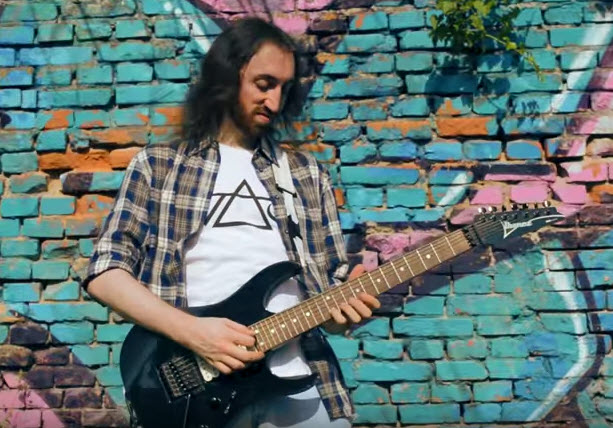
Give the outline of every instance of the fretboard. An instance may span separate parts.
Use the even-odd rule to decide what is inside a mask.
[[[331,319],[330,310],[337,307],[363,292],[376,296],[423,273],[436,267],[441,264],[470,249],[471,245],[462,231],[458,230],[443,236],[404,255],[386,263],[378,268],[359,277],[334,287],[318,295],[312,297],[295,306],[266,318],[250,326],[256,333],[256,347],[260,350],[265,352],[275,348]]]

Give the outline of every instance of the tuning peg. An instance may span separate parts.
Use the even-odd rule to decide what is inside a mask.
[[[518,204],[514,203],[512,205],[512,210],[518,210],[519,208]]]
[[[482,214],[486,213],[486,208],[482,207],[479,207],[478,209],[478,213],[481,214]]]
[[[551,204],[549,201],[544,201],[543,203],[543,207],[548,208],[552,205]]]
[[[507,207],[506,205],[502,205],[501,210],[502,212],[506,212],[507,211]]]
[[[524,203],[524,204],[521,205],[522,209],[526,210],[530,208],[529,205]]]

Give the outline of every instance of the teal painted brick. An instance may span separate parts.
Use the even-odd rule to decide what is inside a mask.
[[[421,11],[405,11],[403,12],[399,12],[393,13],[389,15],[389,26],[391,30],[402,30],[412,28],[421,28],[425,26],[425,22],[424,13]]]
[[[352,336],[355,338],[368,337],[379,337],[388,338],[390,331],[389,318],[372,318],[365,322],[366,323],[361,323],[359,327],[355,328],[352,332]]]
[[[30,239],[6,239],[1,241],[0,251],[3,257],[38,257],[40,250],[38,240]]]
[[[42,253],[43,259],[68,258],[74,258],[78,257],[79,253],[78,248],[78,241],[74,240],[47,240],[42,243]]]
[[[548,32],[544,30],[542,31],[533,29],[524,35],[516,35],[515,39],[524,44],[526,48],[530,49],[537,48],[543,48],[547,47],[549,38],[548,36]]]
[[[459,116],[469,114],[472,110],[472,97],[464,95],[457,97],[435,97],[434,102],[433,111],[436,111],[437,115],[448,116]]]
[[[597,34],[601,35],[598,40],[603,45],[608,45],[613,39],[612,24],[594,24],[592,25],[584,25],[580,27],[571,27],[553,28],[549,30],[550,40],[552,47],[560,47],[576,45],[579,46],[594,46],[594,39],[589,35]]]
[[[521,8],[519,13],[513,20],[513,25],[517,27],[532,26],[537,26],[542,24],[543,22],[541,11],[539,8],[528,8]]]
[[[543,117],[524,117],[520,118],[506,118],[501,121],[502,128],[505,134],[525,134],[548,135],[561,135],[564,131],[564,123],[563,119],[555,117],[541,118]]]
[[[32,277],[36,279],[49,280],[66,280],[69,275],[70,263],[66,261],[38,261],[33,264],[32,269]]]
[[[345,35],[337,46],[335,52],[338,53],[370,53],[391,52],[395,52],[397,48],[397,42],[395,36],[380,34],[362,34],[358,35]]]
[[[337,80],[331,83],[328,93],[328,98],[363,97],[373,97],[398,95],[402,87],[402,80],[397,76],[381,76],[379,77],[353,77],[342,80]]]
[[[472,140],[468,141],[465,141],[462,145],[464,156],[469,159],[480,160],[494,160],[499,159],[502,151],[502,143],[499,141],[489,141]]]
[[[401,53],[395,55],[395,64],[396,70],[401,71],[430,71],[433,67],[433,56],[431,53],[411,52]]]
[[[400,421],[404,424],[424,424],[460,422],[460,406],[457,404],[408,404],[399,406],[398,407],[400,414]]]
[[[446,206],[455,205],[459,203],[466,198],[467,190],[467,186],[431,186],[430,188],[431,198],[435,205],[440,206]]]
[[[119,171],[115,172],[97,172],[93,173],[93,175],[89,190],[94,191],[117,190],[120,186],[124,176],[124,171]]]
[[[512,93],[519,93],[530,92],[545,91],[554,92],[559,91],[562,87],[562,77],[560,74],[548,73],[543,73],[542,81],[535,73],[522,73],[522,75],[510,79],[504,78],[507,82],[508,86],[507,92]]]
[[[351,114],[354,120],[381,120],[387,118],[387,114],[384,103],[368,102],[366,103],[353,103],[350,105],[351,109]]]
[[[340,168],[342,182],[346,184],[415,184],[419,177],[419,172],[417,169],[400,168],[373,167],[349,166]]]
[[[468,274],[470,275],[465,275],[454,280],[454,290],[456,294],[478,294],[487,293],[491,292],[491,284],[492,280],[491,277],[481,274]]]
[[[513,398],[513,384],[509,381],[495,381],[493,382],[486,382],[474,383],[473,386],[475,401],[487,402],[492,401],[498,402],[505,401],[511,401]]]
[[[164,103],[183,102],[188,89],[187,84],[179,83],[165,83],[163,84],[155,85],[121,86],[116,88],[116,100],[117,104],[139,104]]]
[[[154,26],[154,30],[156,37],[163,38],[186,38],[190,36],[190,32],[189,25],[188,21],[183,21],[179,19],[168,19],[156,21]]]
[[[96,219],[90,218],[81,219],[77,218],[70,218],[65,221],[65,226],[66,236],[89,236],[96,235],[98,230],[98,223]]]
[[[430,112],[430,108],[428,104],[427,99],[423,97],[410,97],[412,98],[407,98],[396,101],[391,107],[390,112],[393,117],[423,116],[428,116]]]
[[[399,34],[399,45],[400,49],[404,50],[423,49],[431,49],[435,47],[435,46],[429,32],[427,31],[405,31]],[[442,47],[443,45],[440,41],[437,45],[437,47]]]
[[[48,176],[43,173],[28,173],[28,174],[13,176],[9,179],[9,186],[12,193],[33,193],[47,191],[47,182]]]
[[[432,383],[432,401],[445,403],[446,402],[467,402],[471,400],[471,391],[469,386],[461,383],[457,384],[446,384]]]
[[[44,131],[39,134],[36,143],[36,151],[41,152],[62,151],[66,150],[66,129],[58,129],[56,130],[48,131]]]
[[[22,152],[18,153],[10,153],[4,154],[0,157],[0,161],[2,165],[2,170],[6,173],[23,173],[31,171],[36,171],[38,168],[38,158],[35,152]]]
[[[409,138],[409,139],[426,140],[431,140],[432,130],[430,122],[427,120],[419,120],[412,123],[411,122],[397,121],[398,122],[390,121],[387,123],[381,123],[369,124],[367,127],[367,135],[368,139],[373,141],[386,140],[395,140]]]
[[[0,326],[0,343],[5,343],[6,340],[8,336],[8,326],[2,325],[4,326]]]
[[[20,107],[22,102],[21,91],[20,89],[5,89],[0,91],[0,107],[7,108]]]
[[[416,144],[410,141],[405,142],[392,142],[380,144],[379,151],[382,160],[411,160],[417,158],[418,154],[418,149]]]
[[[488,315],[519,315],[522,309],[516,299],[506,295],[493,295],[461,295],[449,297],[447,304],[449,311],[455,314]]]
[[[403,311],[405,314],[422,315],[443,315],[444,301],[444,297],[428,296],[420,296],[416,297],[409,297],[403,307]]]
[[[172,7],[165,7],[166,5],[154,0],[143,0],[142,2],[143,12],[148,15],[172,15],[176,13],[179,14],[198,14],[202,12],[189,0],[170,0],[168,4]]]
[[[149,35],[145,21],[141,20],[118,20],[115,25],[115,37],[118,39],[137,38],[148,37]]]
[[[18,219],[0,219],[0,238],[15,237],[19,236],[20,223]]]
[[[96,345],[92,346],[88,345],[72,345],[70,348],[74,356],[78,359],[78,363],[89,366],[96,365],[105,365],[109,363],[109,351],[110,349],[108,345]]]
[[[411,94],[416,93],[452,94],[471,93],[475,92],[479,81],[479,77],[472,75],[446,75],[434,73],[429,75],[417,74],[419,75],[410,74],[405,77],[407,88],[407,93]]]
[[[190,63],[181,61],[173,61],[155,62],[154,67],[155,74],[158,79],[177,80],[182,80],[190,78]]]
[[[477,318],[477,330],[481,335],[494,336],[515,335],[526,334],[536,327],[533,322],[528,320],[514,319],[509,316],[481,316]]]
[[[97,21],[92,19],[88,19],[88,20],[78,23],[75,30],[76,36],[79,41],[85,41],[92,40],[107,39],[111,37],[112,33],[112,28],[109,22],[103,21]]]
[[[542,49],[531,50],[531,53],[538,66],[542,71],[551,70],[555,70],[557,66],[556,52],[548,50]],[[531,71],[535,71],[534,66],[528,62],[526,58],[522,57],[519,62],[519,67],[522,71],[524,70]]]
[[[42,48],[34,47],[36,48],[21,49],[19,52],[19,60],[22,65],[31,65],[35,66],[48,65],[66,65],[84,63],[93,60],[93,49],[90,47],[64,47]]]
[[[153,69],[150,65],[143,63],[123,63],[117,65],[116,76],[117,82],[123,82],[121,83],[132,82],[150,82],[153,78]]]
[[[37,128],[40,129],[44,128],[50,123],[57,119],[53,111],[39,111],[36,115],[35,123]],[[70,127],[74,125],[74,113],[71,111],[66,111],[61,117],[66,120],[68,126]],[[54,128],[58,126],[57,124],[54,124]]]
[[[81,67],[77,68],[76,74],[78,83],[83,85],[100,84],[111,84],[113,81],[113,71],[112,66],[108,65],[99,65],[101,66],[87,67]]]
[[[4,6],[2,15],[0,17],[0,22],[29,21],[41,21],[54,20],[58,15],[58,8],[54,3],[31,2],[19,4],[8,4]]]
[[[462,148],[462,144],[458,142],[432,142],[424,145],[424,158],[429,160],[440,161],[459,160],[463,158]]]
[[[466,340],[455,340],[447,342],[447,352],[450,358],[454,359],[485,358],[488,354],[488,346],[487,341],[480,339],[468,339]]]
[[[348,188],[346,191],[346,198],[348,206],[357,207],[375,207],[382,206],[383,202],[383,189],[361,188]]]
[[[517,402],[505,403],[502,404],[502,415],[500,419],[501,422],[513,421],[517,422],[521,422],[525,421],[527,415],[531,414],[542,405],[542,401],[515,401]]]
[[[484,404],[464,404],[464,421],[467,423],[480,423],[495,422],[500,420],[502,415],[502,407],[500,404],[492,403],[488,403]]]
[[[397,416],[397,410],[396,406],[390,405],[355,405],[355,411],[356,415],[354,421],[356,423],[395,423]]]
[[[13,152],[19,152],[26,151],[32,148],[32,134],[28,132],[13,132],[9,133],[4,133],[2,136],[2,141],[0,145],[0,153]]]
[[[387,362],[362,360],[353,363],[356,380],[363,381],[373,381],[377,382],[390,381],[424,381],[430,379],[433,374],[429,363],[408,362]]]
[[[59,343],[76,344],[84,344],[91,343],[94,338],[94,328],[92,323],[85,321],[81,322],[67,323],[55,323],[50,326],[50,331],[53,336],[55,341]]]
[[[75,126],[81,128],[105,128],[111,126],[111,122],[109,113],[105,111],[101,110],[86,110],[82,111],[75,111]]]
[[[424,403],[429,401],[430,395],[430,388],[428,383],[396,383],[391,385],[391,397],[393,403]]]
[[[543,16],[545,23],[550,24],[578,24],[582,22],[583,8],[582,4],[573,3],[567,4],[557,7],[551,7],[544,11]]]
[[[41,198],[41,203],[40,210],[42,215],[67,215],[75,213],[76,201],[76,197],[68,197],[45,197]]]
[[[373,144],[365,143],[367,144],[352,144],[354,143],[341,146],[340,151],[340,159],[343,164],[348,163],[358,163],[366,161],[372,159],[376,156],[377,152],[377,146]]]
[[[409,210],[401,208],[390,208],[384,211],[380,210],[370,210],[364,209],[359,211],[356,216],[361,223],[367,222],[384,223],[403,223],[408,222],[410,215]]]
[[[424,207],[427,202],[427,195],[424,189],[417,188],[388,188],[387,193],[387,207],[402,207],[415,208]]]
[[[106,324],[97,326],[97,338],[98,342],[122,342],[132,326],[132,324]]]
[[[30,305],[28,316],[37,321],[49,322],[64,321],[80,321],[84,320],[93,321],[107,321],[109,309],[97,303],[92,302],[86,303],[35,303]]]
[[[393,71],[395,62],[393,55],[376,53],[365,58],[355,57],[352,58],[352,64],[353,62],[352,71],[354,73],[389,73]]]
[[[490,375],[490,379],[522,379],[541,374],[546,376],[546,371],[541,360],[511,359],[512,358],[502,359],[487,358],[486,365]]]
[[[388,29],[388,16],[385,12],[381,11],[376,11],[372,12],[363,13],[359,14],[351,19],[349,23],[349,30],[354,32],[363,31],[370,31]]]
[[[134,0],[123,0],[120,2],[105,3],[93,2],[82,2],[81,4],[77,5],[70,3],[62,3],[62,14],[65,16],[69,16],[74,18],[97,17],[115,17],[125,15],[133,15],[137,9]]]
[[[101,44],[98,48],[98,54],[99,60],[109,62],[132,61],[163,59],[172,58],[176,56],[176,46],[173,40],[165,43],[158,43],[154,45],[150,43],[140,42],[123,42],[119,44]]]
[[[352,401],[356,404],[367,404],[374,403],[381,404],[390,402],[388,390],[385,388],[376,385],[374,384],[362,383],[351,393]]]
[[[118,366],[105,366],[99,368],[95,371],[97,380],[101,385],[105,387],[112,386],[123,386],[120,371]]]
[[[23,223],[22,234],[26,236],[37,238],[62,238],[64,231],[64,226],[60,220],[50,219],[43,219],[38,218],[34,219],[25,219]]]
[[[135,108],[116,109],[111,112],[111,117],[114,124],[118,126],[144,125],[149,122],[149,109],[146,107],[139,107]]]
[[[435,362],[437,378],[444,381],[469,380],[481,380],[487,378],[488,374],[487,371],[482,363],[474,361],[467,360],[465,361],[439,361]]]
[[[0,48],[0,67],[11,67],[15,65],[16,52],[15,49],[9,48]]]
[[[320,120],[343,119],[347,117],[349,112],[349,104],[346,102],[315,102],[312,106],[311,116],[313,120]]]
[[[510,159],[526,160],[529,159],[541,159],[543,156],[543,151],[541,146],[538,141],[511,141],[507,143],[506,148],[507,157]]]
[[[339,364],[341,372],[346,384],[350,388],[354,388],[358,386],[358,382],[354,378],[352,362],[353,361],[341,360]]]
[[[411,359],[418,360],[430,360],[441,359],[444,355],[443,342],[439,340],[411,340],[409,347],[409,352]]]
[[[524,115],[543,113],[547,113],[551,111],[552,107],[553,95],[522,95],[513,98],[512,103],[512,111],[517,114]]]
[[[46,286],[43,292],[43,297],[45,300],[54,301],[77,300],[79,297],[79,283],[75,281],[68,281],[56,284],[51,284]]]
[[[19,280],[27,280],[31,279],[32,261],[27,259],[17,258],[6,259],[0,260],[0,279]]]
[[[81,256],[85,257],[89,257],[93,254],[94,242],[92,239],[80,239],[79,242],[79,249]]]
[[[584,50],[578,51],[564,51],[560,53],[560,68],[565,71],[589,69],[597,67],[598,55],[597,51]]]
[[[502,95],[500,96],[475,97],[473,101],[473,111],[478,114],[485,115],[507,113],[509,97],[508,95]]]
[[[554,332],[558,332],[574,334],[585,334],[587,331],[587,322],[585,314],[581,313],[571,314],[550,314],[542,313],[540,315],[541,321],[546,330]],[[611,306],[611,301],[609,298],[609,306]]]
[[[17,69],[19,68],[12,69],[8,68],[2,69],[2,73],[0,75],[0,87],[13,86],[25,86],[32,85],[33,81],[33,69],[30,67]]]
[[[332,336],[327,338],[327,339],[333,350],[337,358],[342,359],[353,359],[358,357],[359,349],[359,341],[341,337]]]
[[[477,72],[484,73],[502,72],[511,71],[517,67],[517,55],[510,53],[504,54],[491,54],[478,56],[476,60]]]
[[[20,26],[13,27],[8,27],[0,28],[0,40],[2,40],[3,45],[27,45],[33,43],[34,35],[34,30],[32,27]]]
[[[324,59],[323,67],[319,74],[326,75],[339,75],[349,74],[351,62],[349,56],[343,55],[337,55]],[[324,83],[320,80],[315,81],[322,84]]]
[[[105,390],[105,394],[109,396],[113,403],[117,405],[122,407],[126,407],[126,401],[123,387],[106,387]]]
[[[112,95],[111,89],[83,89],[79,90],[55,91],[40,91],[38,94],[38,104],[40,108],[46,108],[76,106],[105,106],[110,102]]]
[[[35,127],[36,123],[36,115],[35,113],[19,111],[11,111],[9,110],[4,113],[9,116],[10,120],[9,124],[4,127],[8,130],[19,129],[31,129]]]
[[[0,211],[3,217],[7,218],[14,217],[31,217],[38,216],[39,201],[38,198],[26,197],[3,197],[0,203]]]
[[[38,26],[37,34],[37,38],[38,42],[51,42],[72,41],[73,37],[74,30],[74,26],[71,24],[42,24]]]
[[[3,301],[12,303],[19,302],[36,302],[40,299],[41,285],[40,283],[8,283],[4,285],[3,294]]]
[[[37,95],[38,91],[36,90],[24,90],[23,89],[21,98],[22,98],[21,108],[24,109],[33,109],[37,108]]]
[[[364,354],[378,359],[393,360],[399,359],[402,357],[403,347],[402,343],[397,341],[383,340],[363,340],[363,346]]]
[[[471,336],[473,332],[473,323],[470,318],[462,317],[436,318],[414,317],[412,318],[393,318],[392,323],[394,333],[404,335],[416,337],[442,337]]]

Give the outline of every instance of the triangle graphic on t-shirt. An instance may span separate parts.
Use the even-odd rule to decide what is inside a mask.
[[[269,198],[258,197],[253,191],[248,182],[244,179],[232,193],[219,193],[220,198],[211,211],[207,221],[210,220],[224,200],[227,200],[215,222],[211,228],[242,226],[250,226],[265,230],[272,230],[272,226],[264,209],[261,204],[260,200],[269,201]],[[243,220],[236,220],[236,215],[240,208],[236,205],[232,206],[237,197],[245,200],[249,200],[253,202],[257,211],[261,214],[262,224],[257,224],[247,222]],[[224,220],[224,216],[232,218],[231,220]],[[244,190],[243,194],[240,193]]]

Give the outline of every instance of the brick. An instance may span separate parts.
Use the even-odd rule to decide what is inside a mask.
[[[356,413],[355,420],[356,423],[395,423],[397,416],[397,410],[396,406],[388,405],[369,405],[366,404],[362,405],[356,405],[355,408]]]
[[[492,117],[481,117],[461,118],[441,117],[436,119],[436,124],[439,136],[444,137],[469,136],[492,136],[497,134],[499,127],[496,119]]]
[[[374,381],[378,382],[385,381],[421,381],[428,380],[432,375],[432,371],[430,365],[426,363],[404,362],[390,362],[368,361],[367,360],[354,362],[353,364],[356,379],[362,381]]]
[[[507,113],[509,99],[509,95],[504,95],[496,96],[492,95],[487,97],[475,97],[473,101],[473,110],[476,114],[485,115]]]
[[[98,49],[98,56],[100,61],[114,62],[127,61],[151,60],[173,58],[176,54],[176,47],[174,41],[160,41],[155,44],[143,42],[135,42],[123,42],[117,45],[111,44],[101,44]]]
[[[382,11],[372,12],[360,13],[353,17],[352,18],[349,24],[349,30],[353,32],[368,31],[387,29],[388,25],[388,17],[386,13]]]
[[[429,160],[438,161],[445,161],[458,160],[462,159],[462,148],[461,143],[457,142],[435,141],[424,145],[424,158]]]
[[[84,344],[92,342],[94,337],[93,324],[84,320],[83,322],[61,323],[55,323],[50,326],[50,331],[57,343],[62,343],[75,344],[80,343]],[[62,383],[70,383],[71,379],[64,377],[62,379]]]
[[[15,58],[16,56],[15,49],[9,48],[0,48],[0,67],[11,67],[15,65]]]
[[[357,358],[359,350],[359,341],[345,338],[341,337],[329,337],[328,340],[337,358],[342,359],[350,359]]]
[[[33,68],[29,67],[23,67],[21,68],[4,68],[0,69],[0,87],[13,86],[27,86],[33,84]]]
[[[20,224],[19,219],[0,219],[0,238],[15,237],[19,236],[19,232]]]
[[[460,406],[457,404],[409,404],[398,406],[400,414],[400,421],[404,424],[423,424],[460,422]]]
[[[386,107],[384,103],[369,101],[364,102],[358,102],[350,104],[351,110],[351,114],[354,120],[384,120],[387,116]]]
[[[568,182],[591,182],[606,181],[608,175],[607,164],[595,162],[565,162],[560,164],[568,176]]]
[[[22,102],[22,91],[19,89],[5,89],[0,91],[0,107],[7,108],[20,107]]]
[[[0,38],[4,45],[28,45],[33,43],[34,35],[34,30],[32,27],[20,26],[14,27],[8,27],[0,28]]]
[[[80,239],[79,242],[79,249],[81,256],[90,258],[93,253],[93,249],[94,245],[92,239]]]
[[[578,46],[587,45],[593,45],[595,39],[585,36],[599,34],[599,43],[608,45],[611,41],[611,37],[613,34],[611,24],[594,24],[592,25],[584,25],[580,27],[572,28],[553,28],[549,30],[550,40],[552,47],[560,47],[576,45]]]
[[[72,352],[78,361],[75,361],[76,364],[81,364],[90,366],[95,365],[104,365],[109,363],[109,351],[110,349],[108,345],[97,345],[93,346],[89,345],[74,345],[70,347]]]
[[[530,415],[540,406],[541,402],[539,401],[517,401],[519,402],[503,403],[502,406],[502,415],[499,421],[515,421],[519,422],[525,420],[525,415]]]
[[[553,95],[534,95],[522,95],[512,98],[512,110],[514,114],[526,115],[544,113],[548,113],[552,110]]]
[[[582,137],[574,137],[570,138],[554,138],[545,140],[545,150],[548,157],[569,157],[584,156],[586,153],[586,138]]]
[[[370,53],[391,52],[395,52],[397,48],[397,42],[395,36],[380,34],[369,34],[351,35],[351,34],[343,37],[340,42],[336,47],[335,52],[338,53]]]
[[[314,120],[323,120],[340,119],[344,119],[348,116],[349,110],[349,104],[346,102],[316,102],[312,104],[311,111],[311,118]]]
[[[180,19],[166,19],[156,21],[154,26],[154,30],[156,37],[161,38],[186,38],[190,36],[189,21]]]
[[[357,404],[368,404],[373,403],[382,404],[390,402],[388,390],[385,388],[380,387],[374,384],[360,384],[355,391],[352,392],[352,401]]]
[[[432,402],[436,403],[447,402],[466,402],[471,400],[471,394],[470,387],[465,384],[444,384],[432,383]]]
[[[550,24],[578,24],[582,22],[583,9],[583,5],[579,4],[567,4],[557,7],[551,7],[544,11],[543,16],[545,23]]]
[[[397,100],[391,107],[390,112],[393,117],[422,116],[428,116],[430,112],[430,109],[426,98],[418,97],[411,97]]]
[[[357,218],[360,223],[370,222],[379,223],[404,223],[408,222],[410,215],[409,210],[401,208],[391,208],[386,210],[372,210],[362,209],[357,214]]]
[[[549,199],[549,186],[540,183],[527,182],[511,186],[510,201],[518,203],[536,203],[543,202]]]
[[[379,337],[388,338],[390,331],[390,324],[388,318],[380,318],[374,317],[359,326],[352,331],[352,337],[356,338],[367,337]]]
[[[110,38],[112,34],[112,28],[109,22],[103,21],[98,21],[93,19],[89,19],[78,23],[75,30],[76,35],[78,40],[81,41],[95,40],[106,39]]]
[[[93,57],[93,49],[90,47],[85,47],[37,48],[20,49],[19,54],[19,60],[22,65],[30,65],[34,66],[49,65],[64,65],[77,64],[91,61]]]
[[[77,68],[76,74],[78,83],[83,85],[106,84],[111,84],[113,81],[113,71],[112,66],[108,65],[100,65],[102,66],[86,67],[81,67]]]
[[[562,119],[555,117],[542,118],[540,117],[522,117],[521,119],[515,118],[506,118],[501,121],[502,129],[506,135],[534,134],[537,135],[561,135],[565,130],[565,126]]]
[[[61,42],[72,41],[73,37],[74,30],[74,26],[71,24],[42,24],[38,26],[37,35],[37,42]]]
[[[399,71],[430,71],[433,67],[433,56],[431,53],[411,52],[401,53],[395,55],[395,68]]]
[[[426,25],[423,11],[405,11],[393,13],[389,15],[389,26],[391,30],[402,30],[412,28],[421,28]]]
[[[382,206],[383,202],[383,189],[359,188],[348,188],[346,191],[346,197],[348,206],[357,207]]]
[[[35,218],[37,219],[25,219],[23,223],[22,233],[23,235],[35,238],[59,238],[63,237],[64,229],[61,220]]]
[[[33,278],[37,279],[48,280],[65,280],[68,278],[70,266],[69,262],[63,261],[37,261],[32,266],[32,274]]]
[[[371,122],[367,123],[367,135],[369,139],[373,141],[386,140],[395,140],[407,138],[425,140],[430,140],[432,133],[431,125],[429,120],[412,120],[407,119],[403,120],[392,120]]]
[[[427,196],[425,190],[418,188],[388,188],[387,193],[387,207],[404,207],[413,208],[424,207],[427,202]]]
[[[379,359],[394,360],[402,358],[403,347],[401,342],[385,340],[363,340],[363,346],[364,354]]]
[[[182,102],[186,94],[188,88],[186,84],[180,83],[163,83],[165,84],[151,85],[127,86],[121,86],[116,88],[116,100],[117,104],[140,104],[163,103]]]
[[[358,57],[352,57],[352,73],[389,73],[393,72],[395,63],[393,55],[376,53],[372,55],[364,58]]]
[[[429,384],[419,383],[397,383],[391,385],[391,395],[393,403],[423,403],[429,401],[430,391]]]
[[[30,171],[34,171],[38,169],[38,160],[34,152],[21,152],[19,153],[10,153],[4,154],[0,157],[2,164],[2,168],[5,173],[22,173]]]
[[[409,348],[409,352],[411,359],[418,360],[432,360],[439,359],[443,358],[444,354],[443,346],[443,342],[439,340],[411,340]]]
[[[43,292],[43,298],[46,300],[54,301],[73,300],[77,300],[79,296],[79,284],[74,281],[67,281],[61,283],[55,284],[51,284],[46,286]]]
[[[80,106],[84,107],[89,106],[105,106],[110,102],[112,95],[112,91],[109,89],[83,89],[79,90],[49,91],[40,91],[38,94],[38,105],[42,108],[64,107],[73,106]]]
[[[172,60],[161,62],[156,62],[154,65],[155,74],[158,79],[175,80],[184,80],[190,78],[190,64],[187,62]]]
[[[419,337],[442,337],[471,336],[473,331],[473,324],[471,318],[461,317],[450,317],[445,319],[441,318],[415,318],[393,318],[392,323],[394,333],[410,336]]]
[[[514,335],[527,334],[534,328],[536,328],[533,323],[527,320],[516,320],[509,316],[479,316],[477,319],[477,331],[480,335],[487,336],[495,336]]]
[[[3,257],[31,257],[37,258],[39,254],[39,246],[37,240],[21,239],[5,239],[0,242],[1,253]]]
[[[539,8],[531,8],[527,7],[525,8],[521,8],[519,13],[513,20],[513,25],[517,27],[534,26],[542,25],[543,21],[541,11]]]
[[[131,324],[107,324],[103,325],[99,325],[97,329],[97,336],[98,342],[122,342],[132,326]]]
[[[433,73],[428,75],[418,74],[409,74],[404,78],[407,86],[407,93],[412,94],[452,94],[473,93],[475,92],[479,81],[479,77],[473,75],[463,74],[456,75],[450,74],[445,74]]]
[[[488,375],[486,370],[483,364],[475,361],[465,360],[467,361],[439,361],[435,362],[437,379],[438,378],[445,381],[466,380],[476,380],[485,379]]]
[[[105,366],[96,370],[96,377],[100,383],[102,385],[106,387],[111,386],[123,386],[120,373],[118,366]]]
[[[491,401],[499,402],[504,401],[511,401],[513,398],[512,383],[508,381],[496,381],[494,382],[482,382],[473,384],[473,386],[475,397],[475,401],[482,401],[486,402]]]
[[[4,197],[0,203],[0,209],[3,217],[7,218],[16,217],[31,217],[38,216],[38,212],[39,202],[37,198],[25,197]]]
[[[402,87],[402,80],[397,76],[379,76],[377,77],[350,77],[346,79],[333,81],[330,85],[328,93],[328,98],[363,97],[374,97],[399,95]]]
[[[41,287],[41,283],[8,283],[4,285],[3,296],[4,301],[9,302],[36,302],[40,299]]]
[[[22,99],[21,104],[21,108],[24,109],[33,109],[37,108],[37,95],[38,91],[36,90],[23,90],[21,96]]]
[[[348,166],[346,167],[341,167],[341,180],[346,184],[413,184],[419,179],[419,173],[418,169],[406,168],[378,167],[370,167]]]
[[[326,75],[344,75],[349,74],[350,66],[351,62],[349,56],[332,54],[325,52],[321,52],[317,55],[317,59],[320,64],[324,64],[319,74]]]
[[[153,68],[149,65],[145,63],[122,63],[117,65],[116,74],[117,82],[123,83],[134,82],[148,82],[152,81],[153,77]]]
[[[145,38],[150,37],[144,20],[117,20],[115,27],[115,35],[117,39],[138,38]]]
[[[491,284],[492,282],[491,277],[481,274],[471,274],[457,277],[454,281],[454,292],[457,294],[488,294],[491,290]]]
[[[0,278],[4,279],[15,280],[29,280],[31,277],[31,273],[32,263],[30,260],[19,258],[12,258],[8,259],[4,259],[0,260]]]
[[[510,359],[512,358],[504,359],[487,358],[486,365],[490,375],[490,379],[521,379],[526,378],[540,374],[546,374],[541,360]]]
[[[447,352],[450,358],[457,360],[472,358],[485,358],[488,353],[488,345],[486,341],[481,339],[469,339],[465,340],[455,340],[447,342]]]
[[[74,114],[72,110],[68,109],[53,109],[55,110],[39,111],[36,116],[36,127],[40,129],[61,129],[71,127],[74,123]]]
[[[40,209],[42,215],[66,215],[73,214],[75,210],[75,198],[70,196],[66,197],[45,197],[41,198],[41,204]]]
[[[32,134],[28,132],[4,132],[0,134],[0,153],[13,152],[20,152],[30,150],[32,147]]]
[[[500,404],[492,403],[487,403],[483,404],[464,404],[464,419],[466,423],[478,423],[495,422],[500,420],[502,415],[502,407]]]
[[[34,193],[47,191],[47,185],[48,175],[41,173],[28,173],[12,176],[9,180],[9,186],[12,193]]]
[[[565,71],[588,69],[595,68],[597,65],[598,55],[597,51],[583,50],[579,51],[564,51],[560,53],[560,68]]]
[[[30,112],[16,111],[5,111],[5,116],[9,117],[8,125],[5,126],[5,129],[9,130],[14,129],[31,129],[35,127],[35,121],[36,115]]]
[[[517,67],[517,58],[514,54],[509,53],[505,54],[492,54],[477,56],[476,61],[477,71],[481,73],[485,73],[502,72],[511,71]]]
[[[528,357],[528,350],[526,344],[522,340],[514,338],[500,338],[496,339],[491,339],[491,353],[492,357],[501,358],[509,357],[510,358],[517,358]]]
[[[116,109],[111,112],[111,117],[115,125],[120,126],[143,125],[149,123],[149,108],[138,107],[134,108]]]

